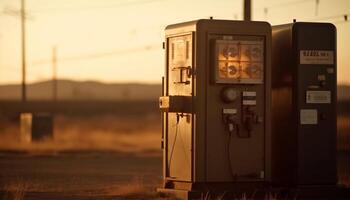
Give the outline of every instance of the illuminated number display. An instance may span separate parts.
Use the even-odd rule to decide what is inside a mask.
[[[245,39],[221,40],[216,40],[215,45],[215,60],[216,82],[219,83],[233,83],[252,84],[256,84],[263,83],[264,69],[264,39],[261,37],[253,37]]]

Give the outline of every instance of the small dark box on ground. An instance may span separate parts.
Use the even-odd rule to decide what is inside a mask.
[[[21,116],[21,140],[26,142],[43,140],[44,139],[49,138],[53,138],[53,115],[49,113],[22,113]]]

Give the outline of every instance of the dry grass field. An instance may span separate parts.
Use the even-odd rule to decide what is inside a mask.
[[[4,199],[37,199],[38,195],[42,199],[170,199],[159,196],[154,189],[161,185],[162,176],[162,162],[160,144],[161,135],[160,116],[157,112],[153,114],[128,116],[102,115],[81,116],[77,115],[59,115],[55,117],[54,139],[48,139],[40,142],[24,143],[19,141],[19,127],[18,122],[2,120],[0,124],[0,190]],[[339,151],[338,158],[339,179],[340,183],[350,186],[350,117],[341,115],[338,119],[338,147]]]
[[[339,116],[337,120],[337,125],[338,131],[337,135],[338,141],[337,139],[338,145],[338,150],[349,151],[350,151],[350,116],[346,115],[341,115],[343,116]]]
[[[98,195],[129,196],[140,196],[156,198],[155,187],[161,183],[161,157],[160,140],[161,136],[160,117],[158,113],[146,115],[136,116],[94,115],[90,116],[56,116],[54,120],[54,138],[32,143],[25,143],[20,141],[19,126],[18,122],[2,120],[0,134],[0,190],[6,191],[14,196],[22,196],[26,193],[35,192],[48,192],[94,196]]]
[[[338,131],[337,134],[338,159],[338,171],[339,179],[340,183],[344,184],[350,187],[350,116],[348,115],[343,115],[338,117],[337,124]]]
[[[80,116],[75,115],[69,116],[57,115],[54,119],[54,139],[48,139],[40,142],[24,143],[20,141],[20,133],[18,122],[3,122],[1,126],[0,141],[0,150],[26,151],[32,153],[42,153],[69,151],[113,151],[131,153],[160,153],[160,147],[161,130],[160,123],[160,114],[144,114],[140,116],[126,116],[102,115]]]

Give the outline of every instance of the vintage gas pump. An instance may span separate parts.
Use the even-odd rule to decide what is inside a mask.
[[[327,23],[307,23],[298,22],[290,24],[273,26],[272,39],[273,64],[272,71],[272,168],[272,175],[273,183],[280,185],[297,186],[313,186],[336,185],[337,181],[336,154],[336,104],[337,100],[336,89],[336,29],[334,25]]]
[[[163,112],[163,136],[164,140],[163,149],[163,170],[164,182],[163,187],[158,191],[173,193],[182,198],[189,198],[193,195],[207,191],[223,191],[238,190],[251,187],[255,189],[270,180],[270,118],[269,114],[270,106],[270,72],[271,26],[265,22],[214,20],[197,20],[168,26],[165,31],[166,35],[165,49],[166,53],[165,77],[163,87],[163,95],[160,99],[160,107]]]

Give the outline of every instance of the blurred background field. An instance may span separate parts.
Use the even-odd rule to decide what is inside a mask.
[[[338,150],[350,151],[350,115],[340,115],[342,116],[338,116],[337,122],[338,134],[338,141],[337,139],[338,145]]]
[[[60,114],[55,117],[54,139],[50,139],[38,142],[28,143],[22,143],[18,141],[19,123],[10,119],[6,122],[2,119],[0,137],[0,188],[5,189],[24,184],[26,192],[54,192],[90,195],[99,195],[103,194],[124,195],[136,192],[154,192],[156,187],[161,184],[162,169],[160,113],[154,112],[125,117],[111,114],[87,115],[66,115]],[[350,115],[343,115],[338,117],[338,169],[340,183],[350,185]]]
[[[26,195],[32,195],[38,192],[43,193],[52,193],[57,199],[70,197],[60,195],[73,195],[95,197],[99,195],[128,196],[133,196],[152,199],[156,198],[155,188],[161,184],[162,165],[160,144],[161,138],[160,114],[156,112],[129,116],[120,116],[111,114],[85,115],[70,114],[66,115],[56,115],[54,121],[54,138],[30,143],[24,143],[19,141],[19,124],[17,120],[3,118],[1,122],[0,141],[0,190],[4,195],[18,193],[20,189]],[[40,194],[40,198],[46,195]],[[34,195],[34,199],[38,197]]]
[[[59,114],[54,117],[54,135],[53,139],[49,139],[28,143],[20,141],[20,135],[19,122],[14,119],[1,122],[0,150],[9,151],[48,152],[87,151],[109,151],[131,153],[160,153],[160,147],[161,132],[160,121],[160,113],[142,113],[142,114],[131,116],[126,116],[109,114],[89,115],[67,115]]]
[[[131,100],[119,98],[103,100],[103,98],[86,100],[78,99],[64,99],[56,102],[34,99],[24,104],[18,101],[6,99],[0,101],[0,190],[3,194],[34,195],[38,192],[55,194],[57,199],[61,197],[56,194],[86,196],[96,198],[100,195],[107,196],[111,195],[115,196],[150,199],[159,198],[154,190],[162,184],[161,117],[157,106],[157,97],[160,93],[159,86],[149,86],[156,90],[152,95],[142,97],[145,99]],[[56,113],[54,119],[54,138],[30,143],[24,143],[19,141],[19,112],[37,112],[46,110]],[[350,186],[350,101],[341,97],[338,106],[338,165],[339,183]],[[60,198],[68,198],[66,195]]]
[[[74,1],[54,0],[49,1],[31,0],[0,0],[0,199],[20,199],[29,194],[33,194],[33,199],[38,199],[34,192],[87,196],[97,200],[96,195],[114,195],[136,199],[156,199],[155,190],[162,182],[161,121],[157,98],[161,95],[161,77],[164,73],[164,51],[162,47],[164,40],[164,29],[166,25],[203,18],[238,20],[243,19],[242,1],[223,0],[216,2],[209,0],[178,1],[156,0],[78,0]],[[298,21],[331,22],[337,26],[337,49],[338,108],[338,169],[340,183],[350,184],[350,95],[349,44],[349,1],[345,0],[332,1],[296,0],[254,0],[252,4],[252,21],[267,21],[273,25],[291,23],[294,19]],[[20,142],[19,114],[25,112],[35,113],[42,112],[54,113],[54,138],[28,143]],[[53,198],[41,194],[41,199],[75,199],[70,196],[57,196]],[[26,84],[25,95],[21,94],[21,81]]]

